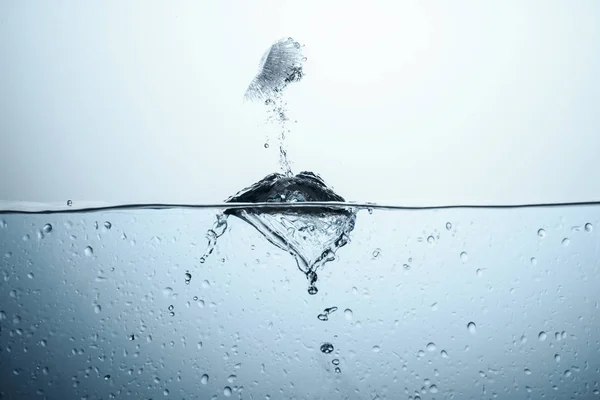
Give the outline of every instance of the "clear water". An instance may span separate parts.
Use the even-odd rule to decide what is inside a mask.
[[[320,399],[536,399],[597,398],[599,393],[600,345],[599,301],[600,205],[586,206],[420,210],[356,209],[355,224],[346,245],[336,250],[335,259],[319,266],[318,294],[307,294],[307,281],[293,255],[271,241],[243,219],[229,217],[209,256],[201,262],[207,246],[206,234],[224,208],[110,209],[98,211],[0,215],[0,369],[2,398],[79,398]],[[313,215],[303,204],[267,204],[293,214]]]
[[[293,173],[284,140],[290,131],[284,89],[304,76],[303,46],[291,38],[275,42],[264,55],[244,98],[267,105],[267,123],[276,125],[281,173],[271,174],[216,206],[125,205],[105,208],[70,200],[61,205],[1,204],[0,222],[0,398],[97,399],[115,398],[282,399],[555,399],[600,397],[600,339],[599,304],[600,204],[511,207],[432,207],[419,209],[347,203],[312,172]]]

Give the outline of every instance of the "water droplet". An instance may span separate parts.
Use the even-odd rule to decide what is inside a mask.
[[[373,258],[377,258],[381,253],[381,249],[378,248],[374,250],[372,254],[373,256]]]
[[[232,389],[228,386],[226,386],[223,390],[223,392],[224,396],[229,397],[232,395]]]
[[[300,43],[296,42],[295,41],[294,46],[295,48],[299,49],[301,47]]]
[[[193,299],[195,301],[199,300],[198,299],[198,296],[194,296]]]
[[[481,277],[483,274],[483,270],[481,269],[477,269],[476,271],[476,275],[479,277]]]
[[[564,372],[564,376],[566,377],[570,377],[572,374],[572,372],[568,369]]]
[[[192,276],[190,272],[188,270],[185,274],[185,283],[188,284],[189,284],[192,278]]]
[[[468,329],[471,334],[475,334],[476,332],[476,324],[473,322],[469,322],[467,326]]]
[[[452,224],[449,222],[446,223],[446,228],[447,230],[451,230],[452,228]]]
[[[460,254],[460,258],[463,263],[467,262],[468,260],[468,256],[466,252],[461,252]]]
[[[307,57],[302,57],[302,61],[305,62],[307,61]]]
[[[334,348],[332,344],[330,343],[323,343],[320,347],[320,351],[326,354],[333,352]]]
[[[540,228],[537,232],[537,233],[539,237],[544,238],[546,235],[546,231],[542,228]]]
[[[561,358],[559,354],[555,354],[554,357],[554,359],[557,363],[560,362]]]
[[[410,265],[406,264],[403,264],[403,267],[405,271],[411,270],[410,269]]]
[[[429,388],[430,393],[434,393],[432,394],[438,393],[438,389],[436,385],[434,384],[433,386],[432,384]]]
[[[163,391],[163,395],[166,396],[168,396],[170,392],[169,391],[168,389],[164,389]]]
[[[561,243],[563,247],[565,247],[569,246],[570,242],[570,239],[568,238],[563,238],[562,242]]]
[[[104,380],[109,380],[110,379],[110,375],[105,375],[104,378]]]
[[[324,311],[325,313],[330,314],[336,311],[337,311],[338,308],[335,306],[331,307],[329,307],[324,309]]]
[[[169,311],[173,311],[174,310],[174,306],[173,305],[169,305],[168,308]]]
[[[172,317],[174,317],[175,313],[174,312],[170,312],[169,315]]]
[[[527,375],[531,375],[531,373],[530,369],[526,368],[525,370],[524,368],[524,373]]]
[[[97,304],[95,305],[94,306],[94,312],[97,314],[99,314],[102,310],[101,306]]]
[[[588,232],[592,232],[593,228],[593,225],[590,223],[586,223],[585,226],[585,230]]]
[[[345,309],[344,314],[346,320],[351,321],[353,318],[353,311],[350,309]]]
[[[376,345],[372,347],[372,351],[376,353],[379,353],[380,351],[380,347]]]
[[[269,145],[266,141],[264,144],[264,148],[269,148]]]
[[[67,206],[70,206],[68,207],[72,206],[72,200],[67,200]]]
[[[311,295],[316,295],[318,292],[318,290],[316,286],[312,285],[308,287],[308,293]]]
[[[204,280],[202,283],[202,287],[206,289],[206,288],[210,288],[210,282],[208,280]]]
[[[42,347],[46,347],[47,345],[47,341],[45,339],[41,339],[43,340],[39,340],[41,341],[39,342]]]
[[[167,298],[171,297],[173,293],[173,289],[170,287],[165,287],[162,291],[163,296],[166,298]]]
[[[207,374],[203,374],[200,379],[200,382],[205,385],[207,384],[209,380],[209,376]]]
[[[538,336],[538,339],[541,341],[545,341],[547,337],[547,335],[545,331],[541,331]]]
[[[87,246],[84,250],[84,254],[87,256],[92,256],[94,251],[93,252],[93,248],[91,246]]]
[[[436,302],[431,305],[431,310],[433,311],[437,311],[438,309],[438,303]]]
[[[104,222],[104,226],[107,230],[111,229],[112,226],[111,222],[107,221]]]
[[[446,351],[444,350],[441,351],[441,356],[444,358],[448,358],[448,355]]]
[[[530,261],[533,266],[537,265],[537,259],[535,257],[531,257]]]
[[[427,241],[429,244],[433,244],[435,242],[435,238],[434,237],[430,235],[429,237],[428,235]]]
[[[337,359],[333,359],[332,362],[332,364],[337,366],[337,364],[338,366],[340,362],[339,359],[335,358]]]
[[[42,229],[42,232],[45,234],[47,234],[51,232],[53,228],[51,224],[47,223],[47,225],[46,223]]]
[[[27,276],[29,279],[33,279],[34,278],[34,274],[31,272],[30,271],[27,275]]]
[[[435,343],[431,342],[427,344],[426,349],[431,352],[432,352],[436,350],[436,346]]]
[[[367,209],[369,214],[372,215],[373,213],[373,209],[371,208],[369,208]]]
[[[328,315],[326,314],[320,314],[316,317],[320,320],[323,321],[328,321]]]

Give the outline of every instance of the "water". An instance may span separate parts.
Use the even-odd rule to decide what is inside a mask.
[[[600,332],[598,318],[600,237],[594,227],[600,223],[600,204],[456,207],[446,205],[424,208],[347,202],[312,171],[294,174],[285,139],[291,133],[290,114],[283,94],[289,85],[303,80],[306,58],[301,44],[290,38],[276,41],[266,52],[244,98],[266,106],[266,123],[276,126],[280,172],[270,174],[217,205],[91,205],[68,199],[59,205],[5,204],[0,219],[0,376],[11,376],[0,383],[0,398],[267,398],[383,399],[584,398],[598,395],[600,362],[597,343]]]
[[[593,398],[600,366],[597,355],[599,287],[598,263],[600,206],[407,210],[360,206],[351,203],[311,204],[272,202],[252,207],[233,208],[245,203],[226,203],[216,208],[120,208],[86,211],[75,211],[76,204],[59,213],[6,213],[0,215],[0,373],[12,379],[0,383],[0,392],[17,394],[19,398],[75,398],[109,398],[111,394],[142,398],[170,397],[209,398],[231,392],[231,398],[361,398],[482,398],[484,391],[490,396],[524,398]],[[335,250],[335,258],[318,266],[317,294],[308,295],[305,265],[286,247],[274,242],[243,216],[264,212],[275,221],[297,217],[303,226],[313,218],[349,208],[354,222],[345,245]],[[217,240],[210,255],[201,262],[207,246],[206,232],[216,227]],[[295,249],[308,261],[320,252],[305,248],[315,245],[308,239]],[[323,224],[310,231],[319,236],[329,225]],[[220,226],[218,215],[230,215]],[[460,258],[463,252],[469,253],[466,263]],[[426,240],[434,235],[435,246]]]

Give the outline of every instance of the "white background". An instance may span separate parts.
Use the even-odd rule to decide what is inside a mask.
[[[597,1],[514,1],[496,2],[456,1],[438,2],[263,2],[116,2],[1,2],[0,12],[0,201],[61,202],[67,201],[215,203],[278,169],[276,147],[263,148],[268,132],[264,107],[243,103],[243,95],[264,51],[276,40],[290,36],[306,46],[306,78],[287,92],[289,116],[297,121],[288,137],[289,153],[295,173],[305,169],[318,173],[347,200],[405,204],[505,203],[579,201],[600,199],[599,137],[600,5]]]

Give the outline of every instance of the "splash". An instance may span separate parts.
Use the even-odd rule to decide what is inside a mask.
[[[289,120],[287,113],[287,104],[283,98],[283,92],[291,83],[298,82],[304,77],[304,63],[306,59],[303,54],[303,46],[292,38],[278,40],[272,45],[263,56],[260,62],[259,71],[248,87],[244,96],[246,100],[263,102],[268,108],[267,122],[279,124],[279,163],[286,176],[292,178],[293,174],[285,145],[285,139],[290,130],[287,125]]]
[[[316,284],[318,278],[317,271],[327,263],[335,259],[336,251],[348,243],[350,233],[354,228],[357,211],[351,208],[329,206],[304,208],[305,209],[286,207],[286,204],[300,202],[344,202],[343,198],[328,188],[320,177],[310,172],[302,172],[295,176],[288,177],[278,173],[270,174],[260,181],[229,198],[226,203],[280,203],[282,207],[227,209],[223,214],[218,216],[214,227],[208,233],[209,245],[206,253],[201,259],[201,263],[213,250],[217,239],[224,230],[223,226],[228,215],[233,215],[252,225],[271,243],[292,255],[296,261],[299,270],[304,273],[309,283],[308,292],[315,295],[318,291]],[[215,227],[221,227],[216,232]]]

